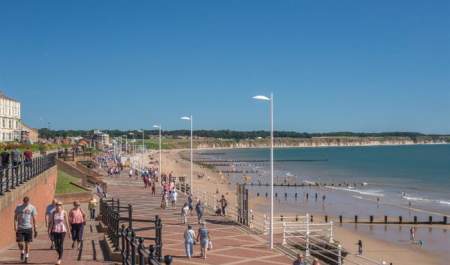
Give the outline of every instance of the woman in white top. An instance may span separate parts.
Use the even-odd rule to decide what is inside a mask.
[[[52,214],[48,228],[48,232],[54,242],[55,246],[55,250],[57,251],[58,257],[56,264],[59,265],[62,259],[64,247],[64,239],[67,232],[69,239],[71,238],[70,225],[69,227],[68,216],[65,210],[64,210],[62,202],[57,202],[56,207]]]

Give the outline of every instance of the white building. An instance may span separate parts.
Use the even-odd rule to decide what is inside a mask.
[[[21,104],[17,101],[6,96],[0,91],[0,142],[4,142],[11,141],[20,140],[21,134]]]

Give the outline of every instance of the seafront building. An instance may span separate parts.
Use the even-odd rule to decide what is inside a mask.
[[[7,96],[0,92],[0,142],[17,141],[21,139],[21,103],[18,101]]]

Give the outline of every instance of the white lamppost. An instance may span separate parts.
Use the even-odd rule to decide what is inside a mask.
[[[162,128],[161,124],[159,125],[153,125],[154,128],[158,128],[159,130],[159,173],[161,179],[162,171],[162,149]]]
[[[141,158],[141,171],[143,171],[144,165],[144,154],[145,150],[144,139],[144,129],[141,130],[142,134],[142,151],[141,155],[142,153]]]
[[[270,97],[269,97],[261,95],[254,96],[253,98],[257,100],[269,101],[270,109],[270,138],[271,143],[270,152],[270,160],[271,176],[270,183],[271,193],[270,200],[271,198],[270,207],[270,230],[269,241],[270,249],[273,249],[273,226],[274,204],[274,187],[273,183],[274,179],[274,159],[273,154],[274,146],[273,125],[273,95],[271,92]]]
[[[191,115],[189,116],[185,116],[181,117],[182,120],[186,120],[190,121],[190,193],[193,194],[193,154],[193,116]]]

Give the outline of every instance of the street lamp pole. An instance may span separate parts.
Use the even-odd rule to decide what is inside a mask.
[[[141,165],[141,169],[143,172],[144,164],[144,153],[145,149],[144,140],[144,129],[142,129],[142,152]]]
[[[159,173],[161,179],[162,171],[162,126],[161,124],[159,125],[155,125],[152,127],[160,129],[159,130]]]
[[[274,152],[274,148],[273,115],[273,93],[271,93],[269,97],[259,95],[252,98],[259,100],[269,101],[270,107],[270,169],[271,173],[270,184],[271,192],[270,201],[271,199],[270,206],[270,230],[269,241],[270,249],[273,249],[273,226],[274,204]]]
[[[191,114],[189,117],[187,116],[182,117],[181,119],[190,121],[190,193],[193,194],[193,117]]]

